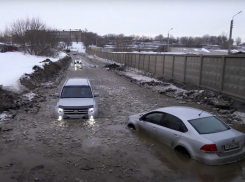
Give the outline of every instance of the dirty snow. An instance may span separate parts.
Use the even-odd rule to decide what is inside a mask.
[[[159,82],[159,81],[153,78],[152,78],[145,76],[130,72],[128,72],[128,71],[124,73],[125,75],[131,77],[131,78],[139,81],[150,82],[152,81]]]
[[[20,52],[7,52],[5,53],[0,53],[0,85],[2,85],[15,91],[19,91],[20,90],[19,79],[24,73],[28,73],[29,74],[33,72],[32,68],[36,65],[42,67],[43,65],[42,61],[48,58],[53,62],[57,61],[61,58],[65,57],[67,54],[60,52],[56,58],[44,57],[39,56],[39,57],[27,54],[24,54]]]
[[[1,125],[1,121],[9,120],[7,119],[12,117],[13,116],[5,113],[1,113],[0,116],[0,123]]]
[[[211,52],[204,48],[201,49],[194,49],[194,51],[195,51],[201,52],[199,51],[207,52]]]
[[[242,124],[245,124],[245,113],[236,111],[232,114],[235,116],[239,117],[241,120]]]
[[[222,52],[226,52],[227,54],[228,50],[214,50],[217,51]]]
[[[27,97],[30,102],[33,98],[34,98],[36,94],[31,92],[23,95],[23,96]]]

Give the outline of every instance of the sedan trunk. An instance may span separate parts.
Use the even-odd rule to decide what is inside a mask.
[[[245,135],[242,133],[235,130],[231,128],[229,130],[221,132],[209,134],[203,134],[202,136],[208,139],[213,141],[216,145],[217,146],[218,154],[221,153],[229,155],[229,154],[233,154],[240,151],[244,145],[244,143]]]

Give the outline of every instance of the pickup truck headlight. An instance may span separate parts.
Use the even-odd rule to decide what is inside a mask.
[[[89,108],[88,113],[89,117],[94,116],[95,110],[94,108]]]
[[[94,111],[94,108],[89,108],[88,112],[90,113],[94,113],[95,109]]]
[[[63,114],[64,112],[65,111],[61,108],[58,108],[58,112],[59,114]]]

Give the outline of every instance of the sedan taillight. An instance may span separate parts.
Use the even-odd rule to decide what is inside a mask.
[[[217,148],[215,144],[208,144],[204,145],[201,149],[200,148],[201,152],[208,153],[213,153],[217,152]]]

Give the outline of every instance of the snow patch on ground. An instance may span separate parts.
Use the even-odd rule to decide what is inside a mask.
[[[222,52],[226,52],[227,54],[228,50],[214,50],[217,51]]]
[[[210,50],[209,52],[207,49],[203,48],[201,49],[194,49],[194,51],[201,52],[199,51],[208,52],[209,54]]]
[[[30,54],[24,54],[20,52],[8,52],[4,53],[0,53],[0,85],[3,85],[3,87],[12,88],[17,91],[20,90],[19,78],[25,73],[30,74],[35,70],[31,69],[36,65],[42,68],[43,68],[43,64],[42,61],[47,59],[47,58],[54,62],[68,55],[60,51],[56,58],[54,58],[38,56],[28,55]]]
[[[131,72],[128,71],[124,73],[125,75],[131,77],[131,78],[139,81],[148,82],[153,82],[151,81],[159,82],[159,81],[153,78],[152,78],[145,76],[141,75]]]
[[[236,111],[232,114],[234,115],[241,119],[242,124],[245,124],[245,113]]]
[[[5,113],[1,113],[0,116],[0,123],[1,125],[2,121],[8,120],[8,119],[12,117],[13,116]]]
[[[31,92],[23,95],[23,96],[27,97],[30,102],[36,95],[36,94]]]

